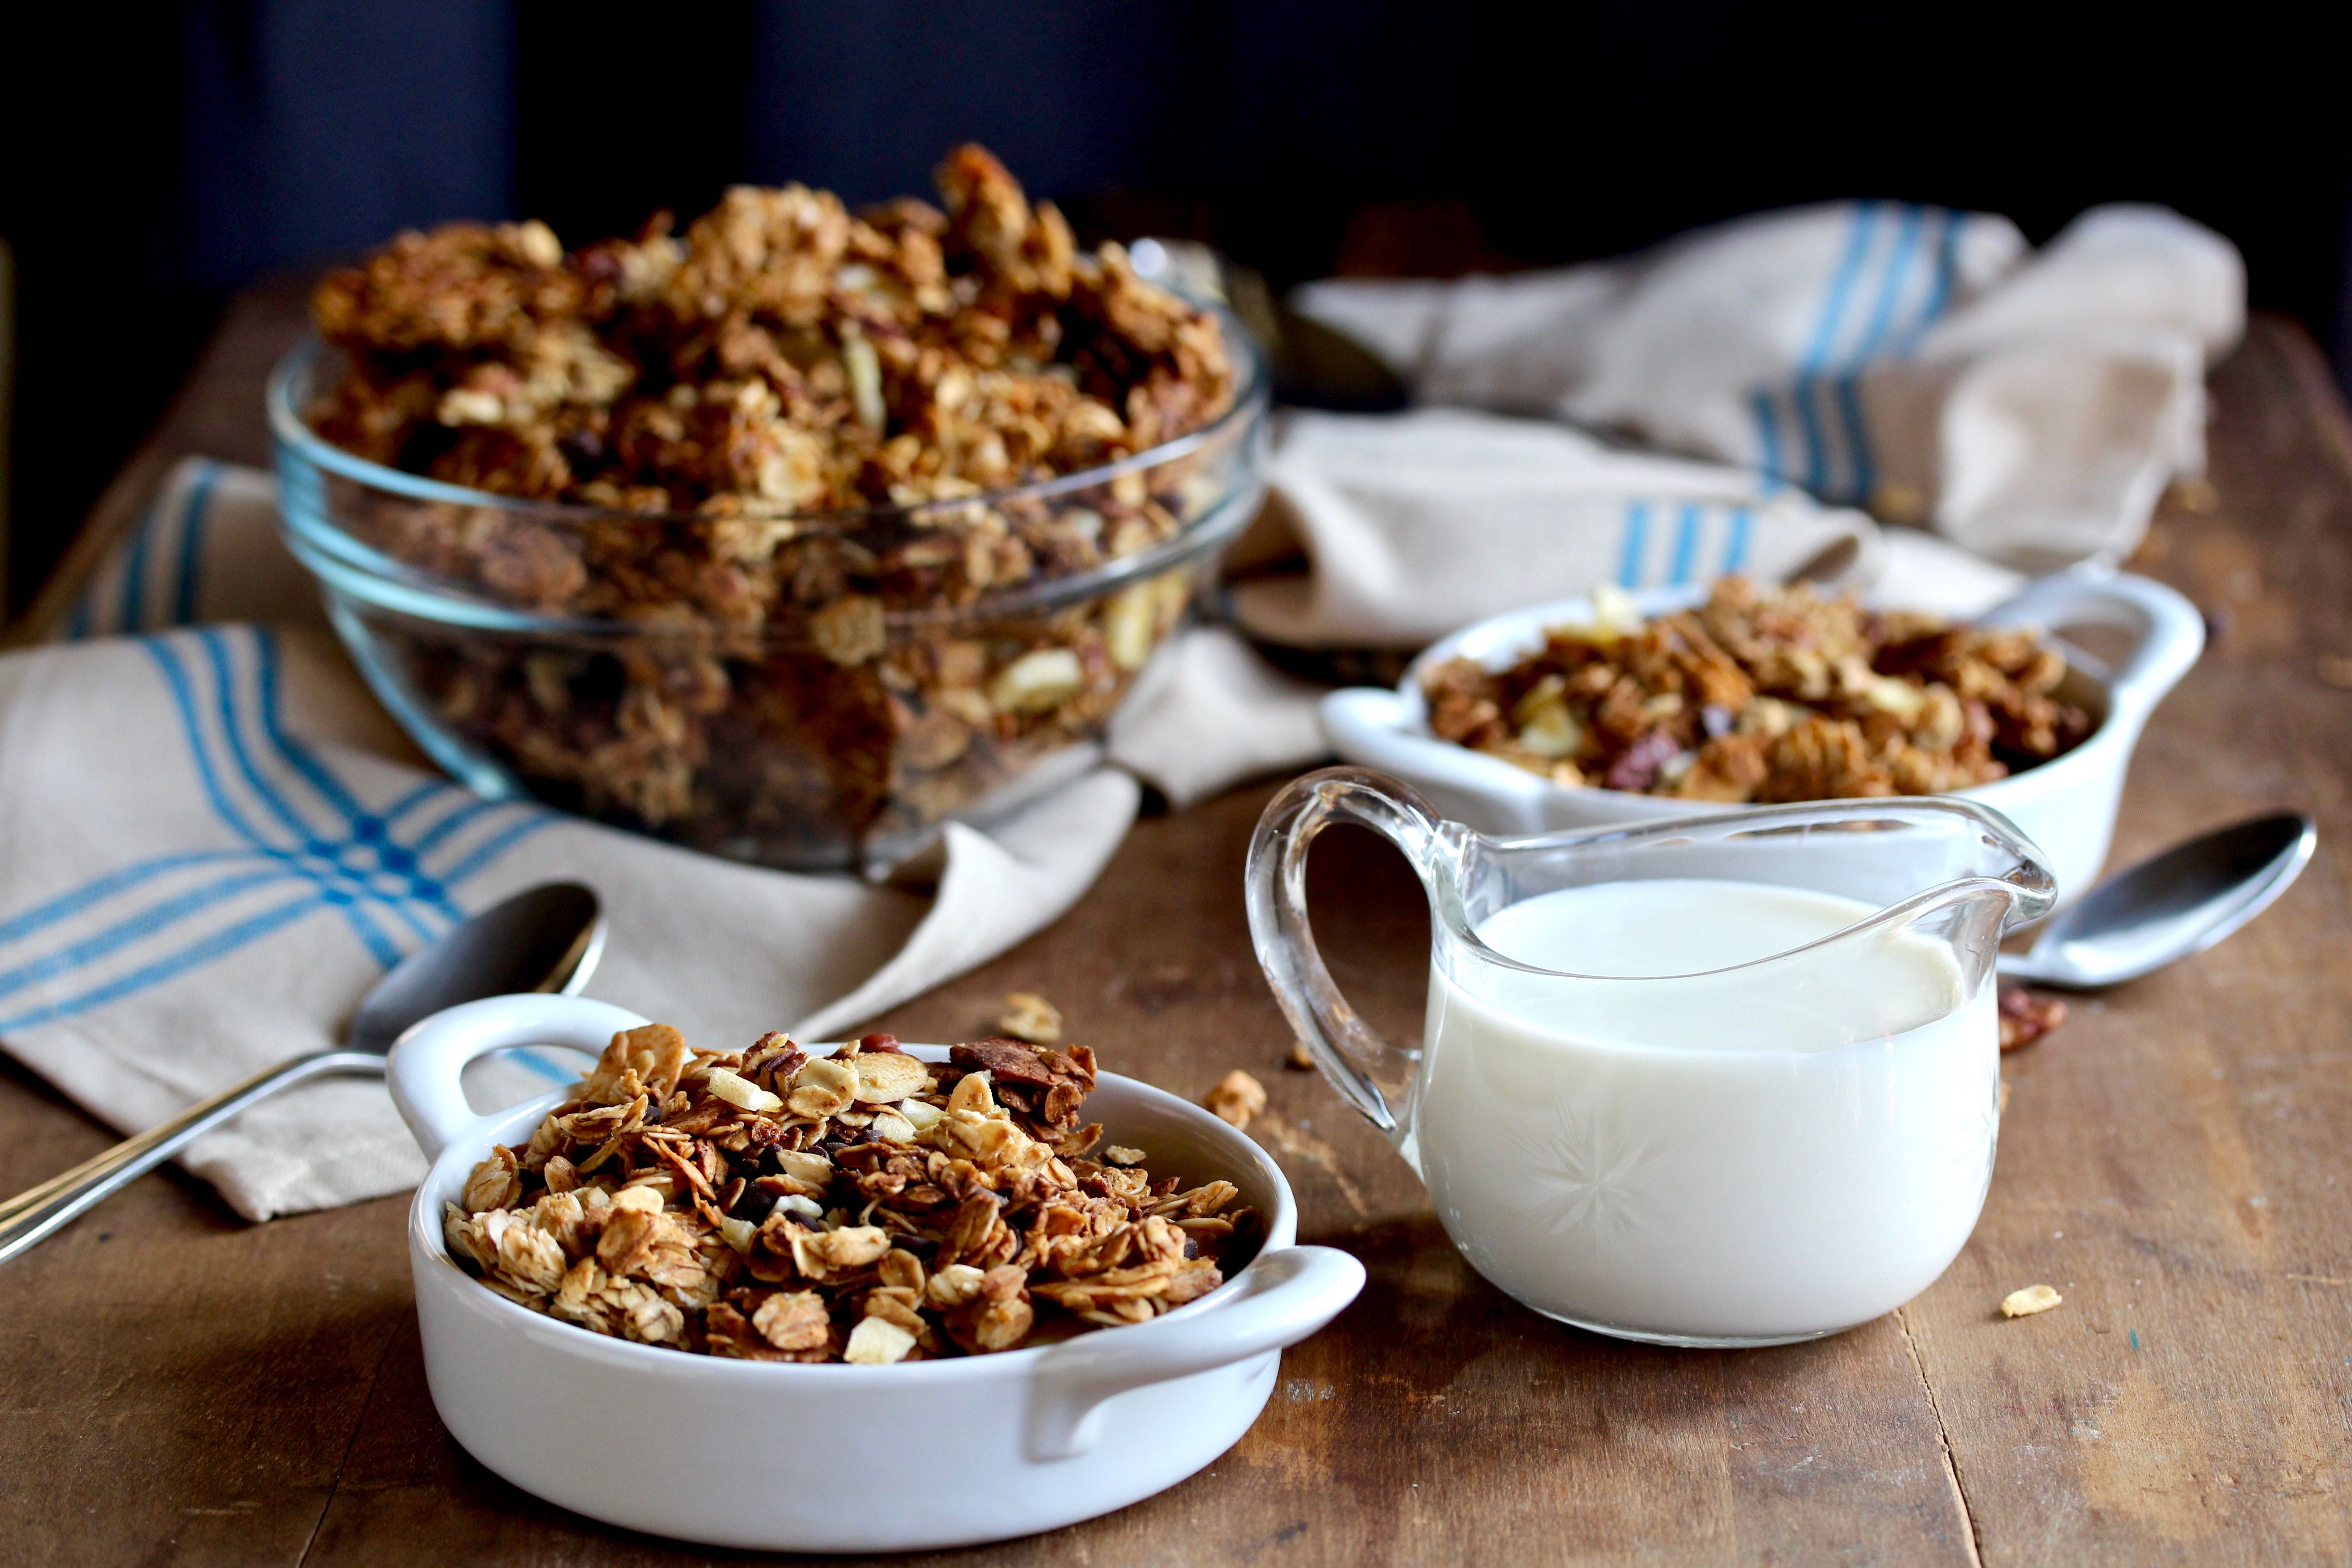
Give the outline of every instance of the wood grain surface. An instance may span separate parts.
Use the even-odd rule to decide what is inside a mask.
[[[2352,432],[2312,345],[2279,321],[2263,320],[2215,379],[2212,488],[2169,501],[2138,563],[2205,605],[2217,633],[2206,659],[2157,714],[2132,769],[2116,854],[2134,858],[2194,829],[2285,804],[2320,818],[2319,859],[2276,909],[2214,952],[2084,1005],[2061,1032],[2004,1063],[2013,1089],[1990,1202],[1969,1247],[1939,1283],[1902,1311],[1829,1342],[1737,1353],[1647,1350],[1561,1329],[1512,1304],[1465,1268],[1402,1163],[1315,1078],[1281,1069],[1288,1037],[1250,958],[1239,891],[1242,852],[1270,784],[1139,824],[1097,887],[1060,923],[993,963],[878,1021],[907,1038],[958,1039],[985,1029],[1008,989],[1044,991],[1111,1067],[1194,1096],[1235,1065],[1266,1081],[1273,1112],[1254,1126],[1299,1192],[1302,1237],[1349,1248],[1370,1270],[1366,1293],[1328,1331],[1286,1353],[1275,1399],[1243,1442],[1189,1482],[1105,1520],[939,1561],[1067,1563],[2110,1563],[2352,1562],[2352,910],[2340,847],[2352,840],[2352,690],[2340,687],[2352,658]],[[736,1560],[608,1530],[534,1501],[486,1472],[446,1436],[425,1393],[396,1198],[247,1228],[196,1183],[151,1179],[0,1275],[8,1330],[0,1357],[0,1563],[624,1564]],[[1427,925],[1401,861],[1345,829],[1318,845],[1311,881],[1319,934],[1343,986],[1375,1024],[1402,1035],[1418,1028]],[[282,298],[244,310],[129,479],[188,449],[256,458],[258,372],[288,327]],[[25,1185],[100,1148],[107,1134],[13,1070],[0,1084],[0,1189]],[[2000,1298],[2038,1281],[2065,1294],[2056,1311],[2004,1321]],[[877,1468],[921,1465],[920,1434]]]

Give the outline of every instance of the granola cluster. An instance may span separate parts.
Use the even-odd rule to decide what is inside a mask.
[[[614,626],[604,639],[469,633],[382,612],[372,626],[425,708],[558,804],[721,850],[791,863],[845,859],[868,834],[922,826],[988,793],[1046,752],[1095,734],[1178,616],[1195,581],[1190,566],[1089,598],[989,616],[971,607],[1106,567],[1177,538],[1246,478],[1250,431],[1075,487],[1034,487],[1125,460],[1217,423],[1242,394],[1240,367],[1218,317],[1139,278],[1119,245],[1082,252],[1051,203],[1034,203],[984,149],[964,146],[939,169],[940,207],[908,197],[855,214],[825,191],[737,187],[680,233],[659,213],[636,234],[566,251],[544,224],[457,224],[405,235],[318,286],[312,315],[343,367],[309,416],[320,437],[368,460],[547,508],[420,502],[336,481],[337,521],[393,559],[506,606]]]
[[[1423,685],[1434,733],[1494,755],[1557,782],[1711,802],[1782,803],[1843,797],[1939,794],[1989,782],[2063,753],[2091,732],[2090,715],[2054,695],[2067,669],[2063,656],[2025,630],[1959,626],[1924,614],[1865,611],[1853,595],[1824,597],[1804,584],[1769,590],[1730,576],[1698,607],[1643,621],[1622,594],[1597,595],[1595,625],[1550,628],[1543,648],[1498,672],[1465,658],[1432,669]]]
[[[1255,1216],[1230,1183],[1152,1180],[1138,1150],[1097,1146],[1103,1129],[1081,1120],[1096,1070],[1087,1047],[1057,1050],[1000,1038],[954,1047],[949,1064],[926,1064],[878,1034],[814,1058],[777,1033],[736,1054],[691,1050],[675,1027],[653,1024],[616,1035],[596,1067],[522,1145],[496,1148],[444,1212],[448,1256],[501,1296],[593,1331],[695,1352],[756,1361],[886,1363],[1007,1350],[1150,1319],[1217,1287],[1223,1259],[1255,1238]]]
[[[2066,1003],[2060,998],[2034,994],[2018,986],[2001,990],[1998,1002],[2000,1047],[2003,1054],[2032,1044],[2065,1024],[2069,1011]]]
[[[1202,426],[1232,406],[1235,371],[1213,319],[1137,275],[1119,245],[1081,253],[1052,203],[1033,204],[983,148],[954,151],[937,174],[945,211],[911,197],[854,215],[830,192],[738,186],[677,237],[659,213],[632,239],[607,239],[567,254],[545,224],[457,224],[401,236],[355,267],[329,273],[312,299],[320,332],[348,356],[347,373],[314,416],[319,434],[369,459],[499,494],[646,512],[759,518],[961,499],[1105,464]],[[1036,571],[1033,545],[1098,555],[1120,542],[1051,529],[1034,540],[1008,528],[966,562],[897,545],[904,590],[926,604]],[[772,553],[795,530],[727,530],[737,591],[778,593]],[[546,605],[621,612],[635,602],[625,582],[593,577],[532,582]],[[1166,522],[1142,504],[1125,521]],[[662,597],[694,598],[699,584],[680,584]]]

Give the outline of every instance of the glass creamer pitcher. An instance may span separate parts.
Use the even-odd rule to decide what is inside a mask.
[[[2048,911],[2055,887],[2039,850],[1999,814],[1955,798],[1842,800],[1498,841],[1442,818],[1410,786],[1367,770],[1337,767],[1297,780],[1264,813],[1249,853],[1246,896],[1256,952],[1286,1015],[1334,1088],[1384,1132],[1426,1184],[1444,1228],[1482,1276],[1537,1311],[1607,1335],[1679,1345],[1765,1345],[1836,1333],[1900,1306],[1940,1275],[1971,1232],[1991,1174],[1999,1111],[1996,952],[2002,930]],[[1427,1019],[1420,1050],[1400,1049],[1370,1030],[1340,994],[1315,949],[1304,897],[1309,844],[1333,820],[1371,826],[1402,848],[1427,888],[1433,931]]]

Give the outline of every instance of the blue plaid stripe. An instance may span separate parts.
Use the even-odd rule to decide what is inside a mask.
[[[198,587],[202,574],[203,550],[211,501],[219,474],[218,466],[206,461],[199,470],[184,508],[178,559],[177,581],[173,585],[172,624],[185,625],[194,622]]]
[[[1626,589],[1663,585],[1683,586],[1743,569],[1748,562],[1755,531],[1755,509],[1746,504],[1635,499],[1625,501],[1621,525],[1615,583]],[[1670,535],[1660,530],[1661,537],[1671,541],[1662,548],[1652,545],[1652,516],[1670,510],[1674,519]]]
[[[1621,545],[1617,582],[1619,586],[1630,589],[1640,584],[1645,558],[1649,504],[1644,501],[1632,501],[1627,506]]]
[[[66,640],[161,629],[195,621],[204,577],[204,559],[212,507],[222,470],[218,463],[202,459],[193,464],[193,477],[169,507],[162,495],[149,504],[136,526],[78,596],[62,634]]]
[[[1884,353],[1907,356],[1927,327],[1948,310],[1956,281],[1958,243],[1968,214],[1909,203],[1898,204],[1884,259],[1871,261],[1884,226],[1881,203],[1863,202],[1856,205],[1802,355],[1785,385],[1750,388],[1758,466],[1770,479],[1795,480],[1822,499],[1866,503],[1876,483],[1874,446],[1861,390],[1862,370]],[[1782,440],[1784,404],[1796,437],[1791,450]],[[1931,253],[1923,243],[1931,225],[1937,232]],[[1867,294],[1870,303],[1857,313],[1853,303]]]
[[[451,784],[423,782],[373,807],[361,789],[284,731],[279,707],[279,651],[267,630],[205,628],[140,639],[176,712],[187,763],[214,816],[242,846],[148,857],[0,919],[0,1009],[33,990],[83,979],[80,988],[0,1015],[0,1030],[19,1029],[86,1012],[175,978],[322,911],[331,911],[381,965],[397,962],[404,947],[387,933],[387,924],[421,942],[464,918],[455,892],[558,816],[533,805],[484,802]]]
[[[1874,241],[1877,220],[1877,203],[1864,202],[1855,206],[1845,246],[1819,316],[1811,341],[1800,363],[1790,391],[1806,452],[1804,488],[1817,495],[1825,494],[1829,482],[1829,450],[1816,395],[1816,386],[1828,363],[1854,289]]]

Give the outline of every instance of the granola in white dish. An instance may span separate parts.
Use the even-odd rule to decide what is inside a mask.
[[[1823,596],[1807,584],[1766,588],[1735,575],[1717,582],[1705,604],[1643,620],[1623,593],[1602,590],[1591,625],[1550,627],[1543,647],[1500,671],[1458,658],[1429,671],[1423,683],[1434,733],[1569,786],[1594,786],[1706,802],[1761,803],[1945,793],[1989,783],[2064,753],[2091,733],[2090,714],[2057,695],[2068,664],[2058,650],[2023,628],[1960,626],[1927,614],[1866,610],[1853,595]]]
[[[523,1144],[493,1149],[444,1214],[450,1258],[509,1300],[593,1331],[690,1352],[750,1360],[873,1364],[1014,1349],[1101,1327],[1145,1321],[1223,1283],[1223,1261],[1256,1238],[1255,1215],[1229,1182],[1154,1181],[1132,1149],[1089,1158],[1103,1131],[1081,1116],[1097,1075],[1090,1048],[1053,1049],[999,1037],[954,1047],[949,1063],[924,1063],[877,1034],[812,1058],[783,1034],[768,1034],[743,1053],[691,1051],[677,1028],[656,1023],[616,1035],[596,1067]]]

